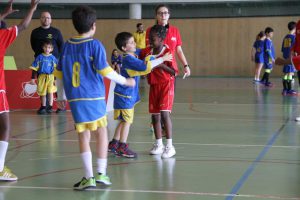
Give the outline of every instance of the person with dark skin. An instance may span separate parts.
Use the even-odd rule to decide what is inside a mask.
[[[175,149],[172,142],[172,122],[170,116],[172,110],[174,97],[174,88],[175,76],[178,72],[178,70],[173,64],[173,60],[170,62],[165,62],[152,71],[148,76],[148,83],[150,84],[149,99],[149,111],[151,114],[152,122],[154,130],[155,137],[155,141],[150,151],[150,155],[160,155],[163,159],[173,157],[176,153]],[[171,53],[171,49],[164,42],[167,35],[167,29],[165,26],[157,24],[150,28],[149,35],[149,42],[150,46],[145,49],[141,52],[141,59],[145,58],[150,55],[154,56],[156,58],[163,56],[167,53]],[[166,134],[166,145],[163,144],[162,137],[162,126],[163,124]]]
[[[31,6],[27,14],[24,18],[19,24],[6,29],[1,29],[0,32],[0,80],[0,122],[0,180],[5,181],[15,181],[18,179],[17,176],[12,173],[10,169],[5,166],[4,167],[6,154],[7,153],[9,136],[10,131],[9,110],[6,93],[5,79],[4,74],[4,57],[6,49],[13,43],[19,33],[24,30],[28,27],[31,21],[33,14],[35,11],[40,0],[31,0]],[[1,21],[7,16],[17,11],[12,8],[13,0],[10,0],[7,7],[3,13],[1,13],[0,18]]]

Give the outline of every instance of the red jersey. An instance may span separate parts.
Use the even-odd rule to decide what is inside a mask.
[[[169,48],[173,56],[172,66],[176,71],[177,73],[178,69],[177,64],[175,57],[175,52],[178,46],[181,46],[182,44],[181,36],[179,31],[175,26],[167,25],[166,27],[168,28],[166,37],[164,41],[164,45],[165,43]],[[146,32],[146,46],[149,46],[149,35],[151,27],[149,27]]]
[[[148,82],[150,85],[154,84],[158,84],[163,83],[170,80],[175,78],[170,74],[162,69],[158,67],[159,68],[155,68],[147,75],[148,81]],[[170,50],[167,45],[164,45],[163,49],[162,50],[159,54],[155,55],[153,55],[153,49],[149,48],[151,47],[145,47],[147,48],[143,49],[140,55],[140,59],[143,59],[150,55],[154,56],[155,58],[159,58],[170,52]],[[172,62],[164,62],[164,64],[174,69],[175,70],[175,74],[179,73],[178,72],[177,68],[175,69],[172,64]]]
[[[296,52],[299,57],[300,53],[300,20],[299,20],[296,25],[296,34],[295,41],[294,45],[291,50],[292,51]]]
[[[15,39],[16,39],[17,35],[17,26],[16,26],[5,29],[0,29],[0,91],[5,90],[6,90],[5,80],[4,73],[4,58],[6,51],[6,50]]]

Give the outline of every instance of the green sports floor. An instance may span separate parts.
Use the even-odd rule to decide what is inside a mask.
[[[164,160],[156,156],[150,156],[148,152],[152,145],[153,137],[149,127],[150,117],[147,111],[148,104],[147,95],[149,89],[144,79],[141,83],[141,92],[142,101],[135,107],[135,118],[129,137],[130,147],[138,153],[138,159],[119,158],[109,154],[109,161],[108,172],[113,183],[110,187],[99,186],[95,189],[87,191],[74,191],[71,187],[83,177],[83,171],[78,151],[77,135],[74,130],[71,113],[46,115],[42,116],[37,115],[35,111],[14,111],[10,113],[12,128],[10,144],[6,163],[20,179],[16,183],[0,182],[0,200],[105,200],[228,200],[257,200],[278,199],[293,200],[300,199],[300,124],[294,121],[295,117],[299,115],[298,101],[299,97],[282,96],[280,79],[271,79],[276,85],[272,88],[268,89],[252,83],[250,78],[191,78],[184,80],[179,78],[176,83],[175,101],[172,116],[174,135],[173,141],[177,152],[176,157]],[[115,123],[109,113],[109,134],[112,138]]]

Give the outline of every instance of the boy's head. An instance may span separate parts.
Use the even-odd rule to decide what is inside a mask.
[[[156,48],[161,46],[165,43],[163,42],[166,37],[167,31],[166,27],[161,25],[160,25],[157,24],[152,27],[151,27],[149,35],[150,46],[154,48]]]
[[[288,23],[288,30],[291,31],[295,29],[296,29],[296,22],[292,21]]]
[[[137,29],[137,31],[141,32],[145,29],[143,29],[143,24],[141,23],[137,23],[136,27]]]
[[[78,6],[72,13],[72,20],[74,27],[79,34],[81,34],[89,32],[93,27],[97,19],[96,12],[93,8],[86,6]]]
[[[272,37],[273,35],[274,30],[270,27],[266,27],[265,32],[266,36],[268,37]]]
[[[117,49],[113,49],[112,54],[112,55],[117,56],[118,56],[118,50]]]
[[[135,42],[132,34],[128,32],[121,32],[120,34],[119,32],[115,38],[115,43],[118,49],[122,51],[122,52],[133,53],[136,51],[136,44]]]
[[[48,55],[49,53],[50,55],[53,50],[53,45],[51,41],[49,40],[45,40],[45,42],[44,40],[42,44],[43,52]]]

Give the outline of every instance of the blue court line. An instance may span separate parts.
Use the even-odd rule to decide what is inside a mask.
[[[252,163],[236,184],[232,189],[230,193],[230,194],[227,195],[226,200],[231,200],[236,196],[238,196],[238,194],[237,194],[240,189],[244,184],[250,175],[254,170],[256,166],[263,158],[275,142],[277,138],[284,128],[286,123],[282,125],[279,130],[276,131],[269,140],[268,142],[258,156]]]

